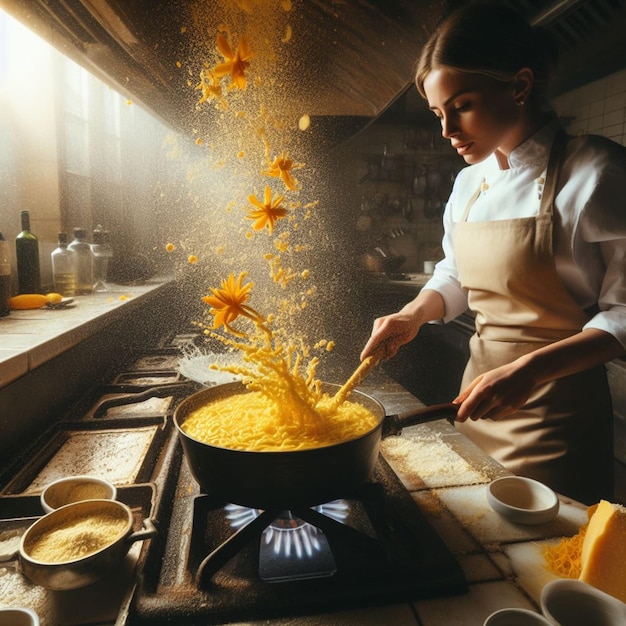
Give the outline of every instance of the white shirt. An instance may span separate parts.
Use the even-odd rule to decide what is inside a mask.
[[[570,140],[558,184],[553,222],[554,234],[554,255],[557,271],[565,287],[582,309],[588,309],[597,305],[600,310],[584,327],[600,329],[614,335],[626,349],[626,148],[603,137],[588,135]],[[536,216],[540,205],[541,179],[545,179],[548,155],[559,124],[551,122],[509,154],[509,169],[501,169],[494,154],[483,161],[465,168],[457,176],[443,216],[444,228],[443,247],[445,258],[437,264],[434,275],[423,288],[436,290],[444,298],[446,314],[442,322],[449,322],[467,309],[467,293],[460,287],[452,243],[452,235],[455,225],[461,218],[472,195],[484,183],[482,192],[469,212],[468,221],[484,221]],[[489,252],[477,250],[477,254]]]

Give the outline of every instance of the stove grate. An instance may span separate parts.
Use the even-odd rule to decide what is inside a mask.
[[[173,619],[182,626],[204,623],[225,623],[236,621],[308,614],[376,604],[385,604],[464,592],[467,588],[463,573],[459,565],[384,459],[380,457],[372,482],[349,499],[350,508],[345,521],[341,522],[313,509],[291,511],[294,516],[319,528],[329,543],[336,566],[336,573],[330,576],[272,582],[262,581],[259,571],[263,532],[283,511],[265,511],[237,530],[233,528],[223,503],[215,503],[205,495],[187,496],[174,503],[173,515],[179,520],[169,530],[167,555],[156,580],[144,579],[138,589],[131,610],[129,624],[171,624]],[[185,564],[169,564],[167,556],[182,554]],[[168,576],[176,567],[181,574],[177,577]],[[185,492],[185,486],[179,484],[178,492]]]

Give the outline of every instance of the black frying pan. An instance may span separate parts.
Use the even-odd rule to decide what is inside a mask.
[[[371,430],[358,438],[319,448],[281,452],[242,451],[217,447],[195,440],[184,432],[180,426],[192,411],[216,399],[247,392],[243,383],[234,382],[205,389],[186,398],[174,411],[174,420],[190,471],[204,493],[221,501],[252,508],[286,510],[314,506],[339,498],[348,498],[369,479],[377,462],[381,437],[400,433],[403,427],[444,418],[455,419],[458,406],[450,403],[418,408],[414,411],[402,415],[386,416],[383,406],[372,397],[359,391],[353,391],[349,399],[366,407],[378,417],[378,424]],[[339,389],[339,385],[324,383],[322,389],[332,395]]]

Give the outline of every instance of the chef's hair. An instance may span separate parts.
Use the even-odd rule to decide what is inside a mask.
[[[488,1],[479,1],[470,3],[458,9],[442,21],[427,41],[418,60],[415,75],[415,82],[421,95],[425,98],[424,81],[432,70],[444,67],[467,73],[478,73],[503,82],[509,82],[521,68],[531,68],[534,78],[531,97],[541,104],[545,104],[549,78],[559,59],[556,42],[547,31],[530,25],[520,13],[498,2]]]

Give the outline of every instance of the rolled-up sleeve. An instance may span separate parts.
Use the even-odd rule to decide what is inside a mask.
[[[445,316],[440,320],[434,320],[434,323],[447,323],[456,318],[468,308],[467,292],[462,288],[458,278],[458,274],[452,242],[452,236],[454,228],[454,223],[452,219],[452,205],[455,195],[454,189],[445,208],[443,217],[444,227],[444,235],[442,241],[442,247],[444,254],[444,258],[436,264],[433,276],[422,289],[431,289],[437,291],[444,301],[445,309]]]
[[[609,159],[586,201],[582,212],[577,235],[581,241],[580,248],[587,244],[600,253],[595,255],[603,271],[598,276],[598,311],[584,327],[599,329],[609,333],[616,337],[626,350],[626,193],[623,188],[626,177],[626,149],[620,146],[609,153]]]

